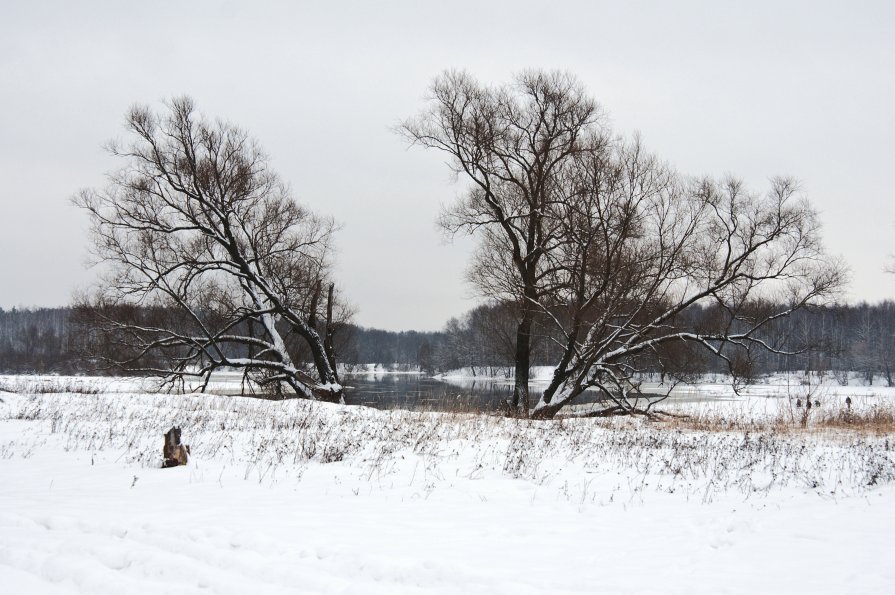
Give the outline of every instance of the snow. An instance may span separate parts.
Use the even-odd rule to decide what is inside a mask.
[[[3,592],[50,593],[881,593],[895,592],[890,540],[895,531],[895,456],[891,436],[827,431],[707,431],[660,426],[639,420],[568,419],[542,422],[469,415],[375,410],[301,401],[272,402],[236,397],[143,394],[136,383],[133,392],[0,394],[0,585]],[[716,402],[679,400],[680,411],[707,407],[705,415],[772,416],[787,408],[790,399],[759,393],[738,398],[718,387]],[[161,470],[162,433],[176,422],[193,454],[188,466]],[[855,399],[855,408],[870,406],[886,397],[878,388]],[[829,408],[851,387],[830,387]]]

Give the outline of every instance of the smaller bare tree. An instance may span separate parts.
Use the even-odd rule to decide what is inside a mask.
[[[212,122],[198,115],[190,98],[178,98],[167,103],[167,113],[160,115],[145,107],[133,107],[126,118],[131,142],[110,144],[109,151],[124,162],[105,189],[81,191],[73,201],[90,215],[94,253],[107,271],[99,285],[85,298],[82,310],[89,310],[112,349],[103,354],[110,364],[138,372],[164,375],[168,382],[199,379],[204,389],[213,371],[226,366],[253,372],[262,383],[289,386],[298,395],[311,398],[339,399],[342,390],[336,374],[333,340],[339,309],[330,276],[332,236],[337,227],[331,218],[320,217],[294,201],[288,188],[271,169],[266,155],[245,131],[222,121]],[[289,348],[291,334],[301,339],[314,365],[306,371]]]

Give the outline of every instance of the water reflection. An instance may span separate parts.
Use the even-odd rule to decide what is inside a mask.
[[[513,379],[492,379],[460,378],[440,379],[411,374],[346,374],[341,380],[346,387],[345,398],[347,404],[362,405],[383,409],[397,409],[447,411],[497,411],[503,409],[503,404],[513,397]],[[539,399],[545,387],[545,383],[532,383],[529,390],[532,404]]]
[[[407,374],[385,374],[381,375],[365,374],[343,376],[342,382],[346,386],[345,399],[348,404],[363,405],[383,409],[433,410],[437,411],[454,410],[491,411],[500,410],[502,401],[512,397],[512,386],[505,383],[493,382],[486,383],[478,382],[473,386],[458,386],[433,378]]]

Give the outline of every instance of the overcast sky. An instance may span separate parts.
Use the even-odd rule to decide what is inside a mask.
[[[122,134],[123,113],[135,102],[155,104],[174,95],[191,94],[201,110],[245,127],[261,142],[300,200],[344,224],[338,238],[338,278],[358,311],[358,323],[390,329],[436,329],[477,303],[462,276],[471,241],[445,242],[433,223],[440,206],[461,192],[439,154],[408,148],[391,129],[397,122],[418,112],[431,79],[446,68],[463,68],[485,81],[499,83],[524,68],[565,69],[576,75],[608,112],[618,133],[640,131],[647,146],[687,174],[719,176],[731,172],[761,190],[775,174],[795,175],[821,214],[830,251],[845,258],[854,272],[849,301],[895,298],[895,277],[882,272],[895,247],[895,2],[520,2],[295,2],[125,1],[91,2],[2,0],[0,16],[0,307],[65,305],[93,276],[87,268],[86,218],[67,202],[77,189],[103,184],[103,174],[117,164],[101,150],[103,143]]]

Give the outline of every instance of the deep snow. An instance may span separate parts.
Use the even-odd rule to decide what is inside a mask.
[[[121,393],[24,395],[4,393],[0,411],[0,592],[38,593],[895,593],[891,538],[895,531],[895,464],[891,437],[849,433],[763,429],[723,432],[667,428],[637,420],[536,422],[468,415],[382,411],[296,401],[274,402],[244,398]],[[709,403],[680,402],[680,409],[708,408],[708,415],[774,417],[791,408],[790,400],[753,396]],[[176,422],[195,453],[188,467],[160,470],[161,433]],[[875,393],[856,399],[856,407],[871,406],[885,396]],[[840,391],[826,396],[825,407],[838,406]]]

